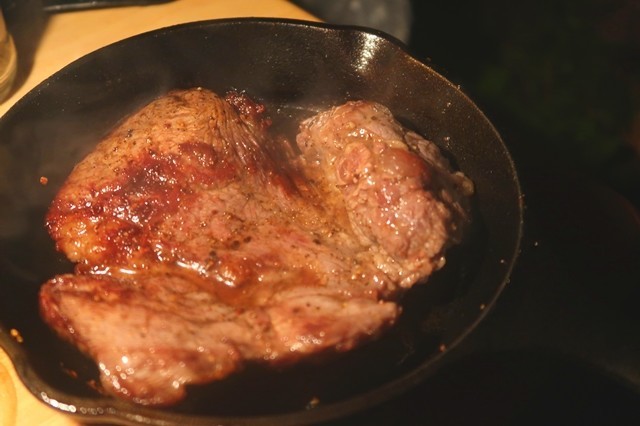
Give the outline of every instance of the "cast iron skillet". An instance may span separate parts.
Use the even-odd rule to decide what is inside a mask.
[[[500,137],[483,113],[454,85],[407,53],[400,43],[381,33],[363,29],[287,20],[259,19],[237,19],[191,23],[148,33],[105,47],[65,67],[25,96],[0,121],[0,204],[0,344],[10,355],[23,382],[38,399],[85,422],[133,424],[302,424],[331,420],[369,407],[410,389],[446,362],[451,350],[480,322],[506,285],[518,252],[522,223],[521,195],[514,165]],[[201,86],[223,93],[231,89],[243,90],[267,106],[278,130],[286,133],[292,129],[282,123],[351,99],[367,99],[385,103],[402,122],[441,146],[456,167],[464,171],[475,183],[474,226],[466,243],[451,252],[447,266],[433,277],[428,285],[416,287],[404,298],[405,311],[399,325],[380,340],[337,358],[276,371],[253,367],[225,381],[191,389],[187,401],[173,408],[148,409],[103,396],[95,389],[96,367],[53,335],[39,318],[37,306],[38,286],[53,275],[71,270],[71,265],[57,252],[43,227],[43,214],[55,193],[72,168],[120,119],[170,89]],[[39,182],[43,175],[49,180],[45,186]]]

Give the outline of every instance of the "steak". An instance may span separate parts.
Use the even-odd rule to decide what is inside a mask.
[[[444,265],[445,249],[460,241],[469,220],[468,200],[473,188],[466,176],[452,170],[436,146],[402,127],[382,104],[354,100],[302,121],[295,143],[272,135],[263,107],[242,94],[233,93],[223,98],[203,88],[170,92],[127,118],[75,167],[50,206],[45,223],[58,249],[76,264],[75,272],[54,277],[40,288],[40,309],[43,319],[61,336],[93,359],[98,366],[104,391],[144,405],[169,405],[184,399],[186,385],[216,381],[242,369],[248,363],[283,365],[325,354],[346,351],[375,338],[394,324],[401,310],[399,299],[403,292]]]

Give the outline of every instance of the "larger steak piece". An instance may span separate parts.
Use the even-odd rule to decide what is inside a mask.
[[[269,121],[262,118],[262,107],[241,94],[221,98],[204,88],[171,92],[126,119],[75,167],[50,207],[45,223],[57,246],[77,265],[74,273],[57,276],[45,283],[40,292],[41,316],[59,334],[97,362],[105,391],[145,405],[169,405],[185,397],[185,385],[212,382],[241,369],[248,362],[284,364],[321,353],[345,351],[377,336],[394,323],[400,312],[397,296],[444,264],[445,249],[460,240],[468,219],[467,205],[472,186],[462,174],[453,172],[435,146],[399,125],[384,106],[369,102],[349,102],[303,121],[295,144],[269,135]]]

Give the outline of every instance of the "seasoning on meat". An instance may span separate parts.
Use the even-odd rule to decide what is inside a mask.
[[[282,365],[322,353],[347,351],[378,336],[394,324],[401,310],[396,300],[402,292],[444,265],[445,249],[460,240],[468,219],[467,204],[473,186],[463,174],[453,171],[434,145],[399,125],[384,106],[370,102],[350,102],[307,119],[300,126],[296,149],[280,138],[271,138],[263,107],[237,92],[226,100],[203,88],[171,92],[129,117],[76,166],[50,206],[45,223],[59,250],[77,265],[74,273],[54,277],[40,289],[41,316],[57,333],[97,361],[104,391],[144,405],[169,405],[185,397],[185,385],[212,382],[239,371],[248,362]]]

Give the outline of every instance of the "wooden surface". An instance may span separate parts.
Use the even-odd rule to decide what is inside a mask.
[[[47,22],[45,32],[39,44],[35,55],[33,68],[27,78],[26,82],[16,89],[10,97],[0,104],[0,116],[4,114],[14,103],[40,82],[69,63],[99,48],[128,37],[148,31],[180,23],[210,19],[237,17],[278,17],[316,20],[313,16],[285,0],[176,0],[169,3],[140,7],[123,7],[84,11],[70,12],[52,15]]]
[[[13,94],[0,105],[0,116],[4,114],[16,101],[43,80],[69,63],[99,48],[127,37],[151,30],[181,23],[201,20],[234,17],[280,17],[313,20],[312,16],[284,0],[177,0],[170,3],[141,7],[127,7],[63,13],[51,16],[48,20],[45,31],[35,54],[33,68],[22,85],[16,88]],[[0,426],[73,426],[78,424],[70,418],[47,406],[30,394],[19,380],[7,355],[0,348]]]

